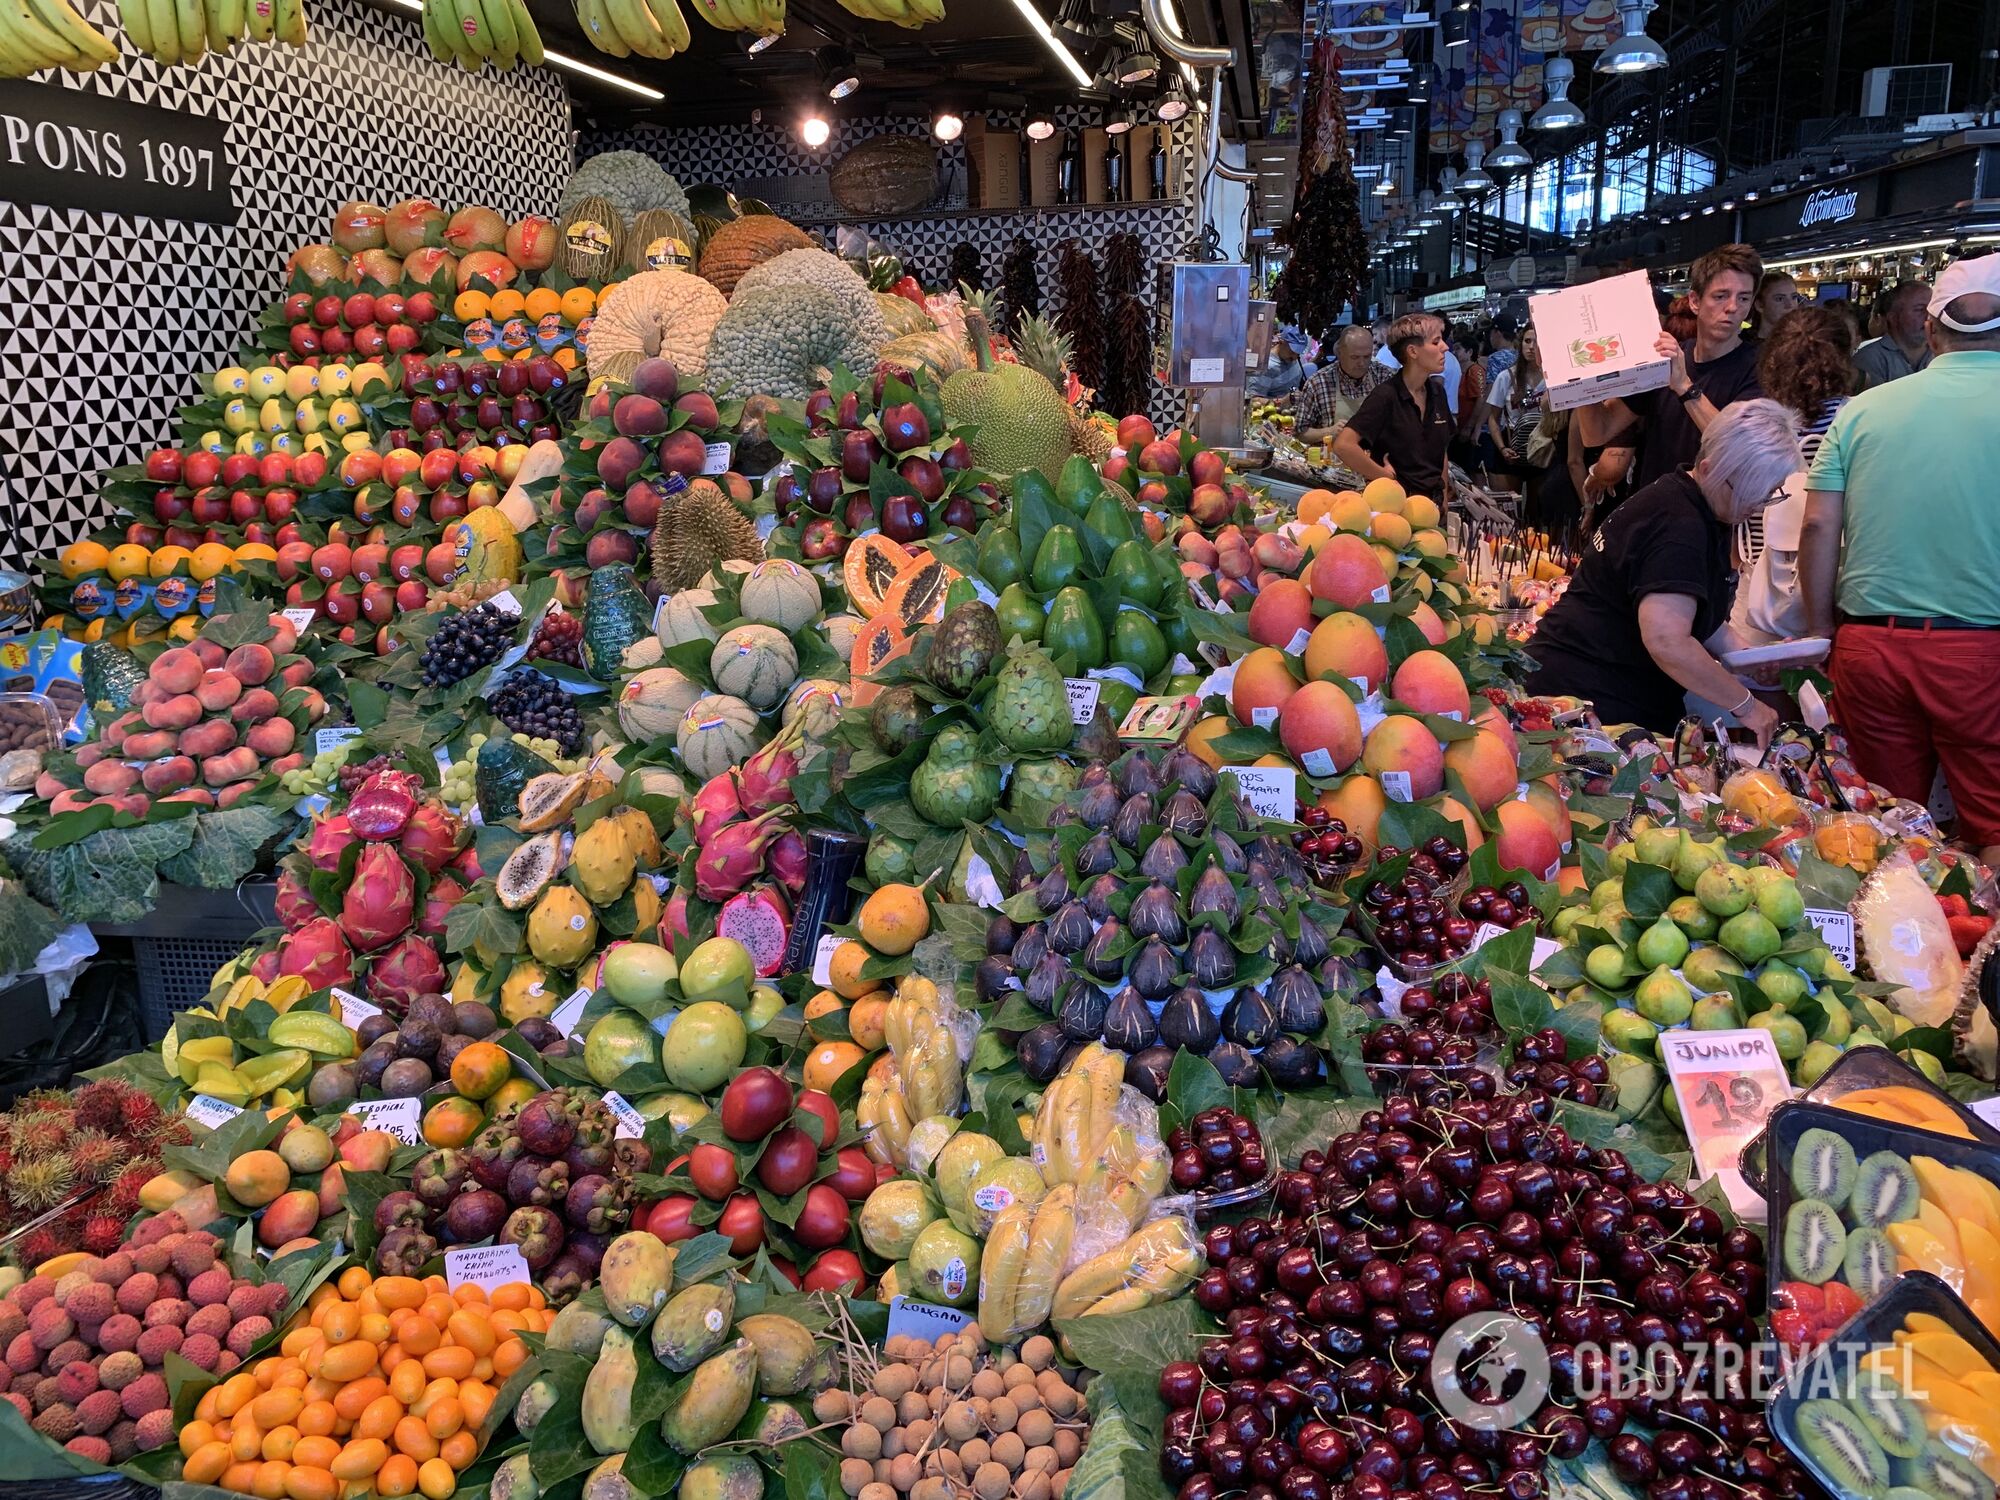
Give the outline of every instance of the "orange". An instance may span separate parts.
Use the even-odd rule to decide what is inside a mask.
[[[113,580],[146,577],[149,568],[150,552],[146,547],[128,543],[112,548],[108,555],[106,569]]]
[[[526,294],[524,310],[528,317],[538,321],[542,318],[560,311],[563,296],[552,288],[539,287]]]
[[[523,294],[517,290],[509,288],[492,295],[490,305],[490,316],[496,320],[502,320],[519,316],[525,311],[526,300]]]
[[[463,323],[491,315],[491,297],[487,294],[474,289],[459,293],[453,303],[453,315]]]
[[[149,562],[149,575],[156,579],[171,576],[191,555],[189,549],[178,546],[162,546],[151,554]]]
[[[276,559],[275,549],[264,543],[243,543],[234,548],[234,557],[237,562],[255,560],[274,563]]]
[[[567,372],[574,371],[578,366],[579,361],[576,351],[572,346],[564,345],[556,350],[552,356],[560,367]]]
[[[840,1014],[845,1008],[843,1001],[830,990],[820,990],[805,1004],[803,1016],[809,1030],[817,1040],[830,1039],[813,1029],[812,1023],[822,1017]]]
[[[851,1039],[865,1051],[871,1052],[883,1047],[885,1040],[885,1023],[888,1000],[886,992],[876,992],[857,999],[850,1008],[847,1020]]]
[[[88,643],[98,642],[105,638],[111,622],[110,617],[99,617],[88,622],[83,628],[79,638]]]
[[[193,550],[189,561],[190,573],[196,581],[205,581],[226,570],[234,571],[236,566],[233,550],[223,543],[205,543]]]
[[[865,1055],[860,1047],[853,1042],[835,1041],[820,1044],[811,1051],[804,1062],[802,1075],[805,1088],[830,1091],[834,1083],[851,1068],[861,1061]]]
[[[73,543],[63,549],[59,555],[59,562],[64,578],[75,579],[87,574],[104,571],[109,563],[110,550],[100,543],[86,540]]]
[[[566,322],[573,325],[592,315],[596,305],[596,297],[588,287],[578,286],[561,295],[559,311]]]
[[[190,614],[181,616],[172,622],[168,632],[169,638],[178,641],[193,640],[198,633],[200,623],[195,616]]]

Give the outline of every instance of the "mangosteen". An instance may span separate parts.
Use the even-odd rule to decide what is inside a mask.
[[[396,1031],[395,1022],[383,1012],[367,1016],[355,1030],[359,1044],[365,1049],[383,1037]]]
[[[570,1187],[569,1167],[562,1161],[551,1162],[536,1156],[525,1156],[513,1164],[503,1196],[516,1206],[548,1206],[562,1202]]]
[[[1254,1088],[1260,1082],[1261,1072],[1256,1057],[1243,1046],[1224,1040],[1210,1051],[1208,1059],[1226,1083],[1233,1087]]]
[[[1004,955],[1012,952],[1021,931],[1021,927],[1003,913],[998,913],[989,922],[985,939],[985,948],[988,955]]]
[[[451,1201],[445,1212],[443,1229],[451,1240],[463,1244],[489,1239],[496,1235],[509,1214],[508,1204],[499,1192],[482,1187],[462,1193]]]
[[[328,1112],[355,1099],[359,1089],[359,1071],[356,1064],[350,1060],[323,1064],[313,1075],[307,1087],[307,1103],[317,1111]]]
[[[562,1034],[547,1017],[528,1017],[516,1023],[516,1032],[527,1045],[539,1052],[551,1042],[562,1040]]]
[[[513,1123],[513,1129],[525,1153],[548,1159],[560,1158],[570,1147],[576,1135],[576,1118],[570,1107],[566,1096],[561,1090],[548,1090],[533,1097],[525,1103]]]
[[[653,1151],[641,1138],[619,1137],[613,1141],[614,1164],[618,1173],[628,1178],[633,1175],[653,1172]]]
[[[1161,1041],[1169,1047],[1183,1048],[1197,1054],[1206,1054],[1220,1039],[1220,1026],[1202,991],[1192,984],[1174,992],[1162,1007],[1157,1023]]]
[[[393,1062],[383,1071],[380,1081],[381,1092],[389,1098],[413,1098],[422,1094],[435,1080],[429,1063],[420,1058],[404,1057]]]
[[[989,1003],[998,999],[1009,989],[1014,987],[1015,971],[1011,959],[1004,954],[989,954],[980,961],[975,971],[975,994],[982,1003]]]
[[[1017,1055],[1025,1073],[1036,1083],[1047,1083],[1058,1075],[1069,1040],[1055,1022],[1045,1022],[1023,1034],[1017,1041]]]
[[[1152,1046],[1157,1041],[1158,1031],[1150,1010],[1135,988],[1126,984],[1111,998],[1102,1022],[1102,1036],[1107,1045],[1127,1053],[1138,1053]]]
[[[499,1028],[499,1020],[492,1008],[482,1001],[460,1001],[452,1007],[453,1029],[458,1034],[476,1040],[492,1036]]]
[[[564,1215],[571,1229],[601,1233],[622,1222],[630,1209],[627,1195],[612,1178],[592,1173],[578,1179],[569,1187],[563,1206]]]
[[[496,1238],[498,1243],[510,1243],[518,1246],[531,1271],[539,1272],[551,1264],[562,1251],[565,1235],[561,1219],[551,1208],[529,1206],[515,1209],[502,1225]]]
[[[428,1217],[428,1208],[424,1201],[415,1191],[397,1190],[385,1195],[377,1204],[374,1216],[374,1225],[377,1231],[383,1233],[398,1227],[424,1227]]]
[[[567,1249],[541,1272],[538,1281],[550,1305],[561,1306],[573,1299],[588,1284],[595,1279],[595,1267],[588,1264],[583,1256],[572,1250]]]
[[[1108,997],[1097,985],[1084,978],[1072,978],[1065,989],[1057,1013],[1057,1024],[1066,1037],[1079,1041],[1093,1041],[1100,1035],[1108,1004]]]
[[[463,1191],[468,1173],[465,1154],[457,1148],[443,1148],[427,1155],[418,1161],[412,1171],[412,1190],[434,1212],[443,1210]]]
[[[407,1032],[412,1022],[421,1022],[429,1026],[440,1035],[449,1033],[455,1029],[455,1007],[440,994],[421,994],[411,1001],[405,1014],[403,1029]]]
[[[399,1056],[393,1031],[380,1037],[364,1050],[356,1064],[358,1079],[361,1087],[379,1089],[384,1072]]]
[[[376,1270],[383,1275],[414,1277],[438,1254],[438,1242],[420,1227],[400,1227],[391,1230],[378,1241],[374,1255]]]
[[[564,1256],[577,1256],[589,1267],[593,1277],[605,1254],[611,1237],[608,1233],[572,1229],[567,1235]]]
[[[1128,1059],[1124,1080],[1156,1103],[1163,1101],[1175,1052],[1171,1047],[1155,1045],[1135,1054]]]
[[[511,1125],[488,1124],[476,1134],[465,1149],[467,1168],[471,1175],[480,1185],[497,1193],[505,1187],[513,1164],[525,1154],[520,1138],[512,1132]]]

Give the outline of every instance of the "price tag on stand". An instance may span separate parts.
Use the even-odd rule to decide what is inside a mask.
[[[837,934],[829,932],[820,936],[815,947],[811,972],[812,983],[823,987],[830,984],[830,966],[833,955],[845,940]]]
[[[550,1016],[550,1021],[565,1038],[573,1038],[580,1023],[584,1010],[592,996],[593,992],[588,986],[577,988]]]
[[[1718,1177],[1739,1217],[1764,1218],[1764,1199],[1745,1182],[1738,1166],[1743,1148],[1763,1130],[1771,1111],[1791,1097],[1792,1088],[1771,1034],[1759,1028],[1713,1031],[1674,1030],[1661,1033],[1657,1045],[1676,1095],[1701,1177]]]
[[[309,608],[289,608],[280,612],[282,618],[292,625],[296,633],[302,636],[308,632],[318,617],[316,611]]]
[[[206,1094],[196,1094],[190,1101],[184,1112],[188,1119],[211,1129],[217,1128],[242,1113],[242,1109]]]
[[[900,1295],[891,1299],[887,1338],[914,1336],[932,1344],[941,1336],[958,1331],[975,1323],[977,1317],[960,1309],[915,1301]]]
[[[1854,967],[1856,960],[1854,922],[1851,914],[1843,909],[1808,908],[1805,913],[1806,918],[1815,928],[1826,945],[1850,972]]]
[[[703,475],[719,475],[727,472],[730,468],[732,456],[732,448],[730,443],[725,441],[706,444],[705,459],[702,471]]]
[[[1102,684],[1097,679],[1065,679],[1072,724],[1085,727],[1092,722],[1101,693]]]
[[[444,1260],[448,1289],[454,1294],[463,1285],[478,1285],[489,1292],[501,1286],[531,1282],[530,1270],[519,1246],[514,1244],[493,1245],[445,1251]]]
[[[405,1145],[421,1145],[421,1105],[418,1099],[409,1097],[371,1101],[357,1101],[347,1106],[347,1112],[361,1118],[365,1128],[385,1131]]]
[[[339,1019],[350,1029],[356,1029],[369,1018],[383,1013],[379,1008],[343,989],[336,987],[331,990],[331,996],[336,1006]]]
[[[315,754],[325,753],[362,736],[363,731],[357,727],[347,726],[315,730],[314,743]]]
[[[1297,816],[1297,770],[1291,767],[1223,766],[1220,773],[1236,777],[1239,792],[1254,812],[1263,817],[1289,822],[1295,821]]]

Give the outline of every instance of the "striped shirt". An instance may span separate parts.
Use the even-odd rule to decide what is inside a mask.
[[[1797,429],[1802,456],[1802,472],[1810,472],[1823,440],[1836,415],[1849,398],[1842,396],[1825,401],[1818,414],[1809,422],[1802,422]],[[1741,555],[1740,568],[1746,574],[1763,550],[1763,517],[1761,510],[1740,524],[1737,531],[1737,546]]]

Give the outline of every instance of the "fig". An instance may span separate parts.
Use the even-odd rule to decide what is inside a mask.
[[[1149,758],[1141,752],[1134,751],[1119,767],[1118,782],[1120,793],[1127,798],[1140,795],[1150,796],[1160,790],[1162,781],[1157,768]]]
[[[1318,986],[1306,970],[1296,964],[1289,964],[1272,974],[1267,993],[1279,1031],[1310,1036],[1316,1034],[1324,1024],[1326,1014]],[[1258,1045],[1247,1041],[1245,1045]]]
[[[1116,872],[1097,876],[1086,889],[1083,898],[1086,911],[1094,921],[1102,922],[1110,918],[1114,910],[1113,901],[1123,894],[1125,881]]]
[[[1076,858],[1077,873],[1081,877],[1094,877],[1115,871],[1117,863],[1117,850],[1108,833],[1098,832],[1079,848]]]
[[[1151,796],[1142,793],[1127,797],[1120,807],[1111,825],[1112,837],[1124,848],[1135,851],[1139,848],[1146,828],[1156,822],[1156,807]]]
[[[1260,1083],[1261,1072],[1257,1059],[1247,1049],[1225,1040],[1211,1050],[1209,1059],[1225,1082],[1233,1087],[1254,1088]]]
[[[1185,787],[1174,793],[1167,801],[1161,813],[1162,822],[1166,828],[1198,838],[1206,831],[1209,820],[1208,811],[1202,800]]]
[[[1172,950],[1159,937],[1150,937],[1143,942],[1132,959],[1129,971],[1130,982],[1142,997],[1148,1000],[1161,1000],[1173,992],[1180,970],[1180,962]]]
[[[1156,1103],[1164,1099],[1169,1075],[1176,1052],[1173,1048],[1155,1045],[1128,1058],[1124,1080]]]
[[[1188,971],[1197,985],[1206,990],[1221,989],[1233,983],[1237,970],[1237,954],[1229,939],[1213,928],[1205,927],[1196,931],[1187,948],[1186,957]]]
[[[1292,961],[1310,969],[1322,964],[1331,952],[1329,939],[1324,929],[1309,918],[1301,914],[1299,935],[1292,945]]]
[[[1057,1024],[1065,1036],[1077,1041],[1095,1040],[1101,1032],[1108,1004],[1104,991],[1087,979],[1073,978],[1065,988],[1057,1013]]]
[[[1127,914],[1127,923],[1135,936],[1158,938],[1170,945],[1177,945],[1186,938],[1186,928],[1174,891],[1159,880],[1154,880],[1134,897]]]
[[[1012,960],[1004,954],[988,954],[977,966],[975,972],[975,994],[982,1003],[994,1002],[1015,985],[1015,970]]]
[[[989,922],[985,939],[985,950],[990,955],[1003,955],[1011,953],[1021,931],[1021,927],[1003,913],[996,913]]]
[[[1247,857],[1241,845],[1225,830],[1211,827],[1209,838],[1215,850],[1216,862],[1229,874],[1242,874],[1247,867]]]
[[[1139,871],[1151,880],[1172,882],[1189,862],[1188,856],[1177,839],[1171,833],[1163,832],[1154,840],[1140,860]]]
[[[1278,1033],[1277,1017],[1272,1005],[1255,989],[1247,986],[1237,990],[1225,1008],[1221,1020],[1222,1033],[1228,1041],[1250,1048],[1260,1047]]]
[[[1210,864],[1196,880],[1189,895],[1189,915],[1217,914],[1223,917],[1226,927],[1234,928],[1240,914],[1240,898],[1226,872],[1218,865]]]
[[[1217,785],[1217,775],[1209,765],[1184,746],[1178,746],[1161,762],[1160,775],[1166,784],[1177,784],[1205,803],[1215,792]]]
[[[1051,951],[1066,957],[1081,951],[1093,936],[1096,924],[1081,901],[1073,899],[1065,903],[1050,919],[1048,926],[1048,940]]]
[[[1257,1059],[1275,1087],[1287,1090],[1297,1090],[1311,1087],[1319,1081],[1321,1063],[1318,1051],[1308,1043],[1280,1034],[1267,1044]]]
[[[1175,991],[1162,1007],[1157,1023],[1161,1041],[1169,1047],[1181,1048],[1197,1054],[1207,1054],[1220,1039],[1220,1026],[1200,989],[1191,985]]]
[[[473,1243],[495,1237],[510,1212],[506,1200],[494,1189],[476,1188],[462,1193],[451,1201],[445,1212],[444,1231],[451,1240],[460,1243]]]
[[[1123,953],[1128,940],[1121,924],[1114,917],[1104,920],[1076,962],[1093,978],[1106,983],[1119,979],[1124,972]]]
[[[1020,929],[1009,954],[1017,974],[1023,975],[1032,970],[1047,950],[1045,926],[1039,922]]]
[[[1107,780],[1085,787],[1074,804],[1078,820],[1083,826],[1100,831],[1108,829],[1120,810],[1121,799],[1115,788]]]
[[[1054,1079],[1059,1073],[1069,1041],[1059,1026],[1052,1022],[1045,1022],[1023,1034],[1016,1043],[1017,1056],[1025,1073],[1036,1083],[1046,1083]]]
[[[1041,878],[1036,887],[1036,904],[1045,915],[1056,913],[1071,897],[1072,893],[1066,874],[1060,865],[1056,865]]]
[[[1104,1013],[1101,1029],[1103,1040],[1107,1045],[1127,1053],[1138,1053],[1152,1046],[1157,1041],[1158,1031],[1150,1010],[1135,988],[1126,984],[1111,998]]]
[[[1069,973],[1069,964],[1059,953],[1046,952],[1028,975],[1023,984],[1024,994],[1030,1003],[1045,1013],[1051,1013]]]

